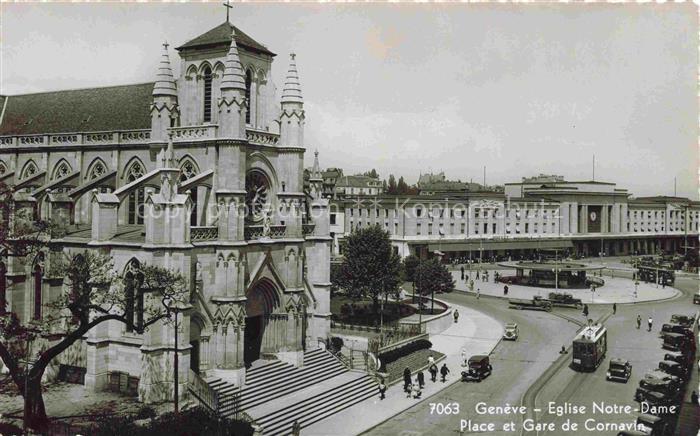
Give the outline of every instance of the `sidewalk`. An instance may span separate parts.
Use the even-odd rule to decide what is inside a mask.
[[[454,383],[459,382],[461,375],[461,351],[464,347],[468,356],[491,353],[501,339],[503,328],[501,324],[492,318],[469,307],[454,304],[451,306],[460,311],[459,323],[453,324],[440,334],[429,336],[434,349],[446,355],[446,363],[451,372],[445,383],[431,382],[429,373],[425,371],[426,383],[420,400],[406,397],[402,382],[388,387],[385,400],[379,400],[379,395],[359,403],[309,427],[302,430],[302,435],[354,435],[359,434],[391,418]]]
[[[650,283],[639,282],[637,289],[637,295],[635,299],[635,282],[628,278],[614,277],[604,274],[605,285],[597,289],[594,296],[588,289],[559,289],[559,292],[572,294],[574,298],[580,298],[584,304],[613,304],[632,303],[654,301],[669,299],[679,295],[679,291],[669,286],[664,287]],[[482,296],[489,296],[505,298],[531,299],[535,296],[539,295],[546,298],[550,292],[554,292],[555,288],[544,288],[516,285],[508,285],[509,291],[507,296],[503,295],[503,283],[494,283],[493,276],[493,270],[489,274],[489,281],[476,280],[475,273],[471,273],[474,281],[474,292],[479,289]],[[467,292],[469,287],[467,282],[461,279],[461,271],[451,271],[458,291]],[[498,270],[502,276],[515,275],[515,270]]]

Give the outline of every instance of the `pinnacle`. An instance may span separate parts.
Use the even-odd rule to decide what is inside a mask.
[[[170,63],[167,49],[169,44],[166,41],[163,45],[163,50],[152,95],[155,96],[170,96],[177,97],[177,89]]]
[[[303,104],[303,100],[296,62],[296,54],[292,53],[290,55],[290,60],[289,69],[287,73],[283,90],[281,101],[283,103],[298,103]]]
[[[232,29],[230,48],[225,62],[225,66],[221,86],[221,90],[241,90],[245,91],[245,82],[243,70],[240,61],[238,53],[237,46],[235,39],[235,30]]]

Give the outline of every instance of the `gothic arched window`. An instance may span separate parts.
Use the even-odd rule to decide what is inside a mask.
[[[252,73],[250,70],[246,70],[245,81],[245,96],[247,109],[246,112],[246,123],[249,124],[251,120],[251,93],[252,77]]]
[[[181,169],[180,178],[181,183],[195,176],[198,172],[197,166],[193,161],[189,159],[185,159],[182,163],[180,169]],[[194,187],[191,192],[191,196],[192,206],[190,218],[190,226],[197,226],[197,189],[198,188]]]
[[[37,173],[38,169],[34,161],[30,160],[24,166],[20,175],[20,179],[24,179],[29,177]]]
[[[33,270],[34,294],[33,319],[37,320],[41,319],[42,307],[42,299],[43,277],[43,269],[42,267],[44,259],[43,253],[39,253],[36,263]]]
[[[204,115],[203,120],[205,122],[211,122],[212,104],[212,73],[211,69],[208,65],[207,67],[205,67],[203,76],[204,82],[204,102],[203,113]]]
[[[56,166],[53,173],[52,178],[52,180],[56,180],[60,179],[64,177],[72,172],[72,170],[70,166],[65,160],[61,160]]]
[[[125,292],[125,309],[126,331],[130,332],[134,330],[135,325],[140,331],[143,327],[144,321],[144,299],[143,292],[141,288],[144,279],[143,274],[140,270],[140,262],[136,259],[132,259],[126,266],[124,278]]]
[[[98,178],[105,174],[107,171],[106,167],[104,163],[101,159],[97,159],[92,165],[88,173],[88,179],[93,180]]]
[[[143,224],[144,220],[144,216],[143,211],[145,199],[144,187],[138,187],[129,194],[128,207],[128,224]],[[129,168],[126,174],[126,180],[128,184],[142,177],[145,173],[143,165],[139,161],[135,161]]]

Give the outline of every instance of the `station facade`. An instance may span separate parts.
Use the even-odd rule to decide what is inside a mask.
[[[344,238],[355,229],[377,224],[389,232],[395,250],[403,257],[410,255],[426,257],[436,252],[443,253],[447,259],[454,257],[488,258],[526,255],[541,249],[561,249],[583,256],[645,254],[668,252],[683,253],[687,250],[697,250],[700,218],[700,203],[686,198],[664,196],[633,198],[627,190],[619,188],[613,183],[594,181],[568,182],[560,179],[547,181],[526,181],[506,184],[503,192],[469,192],[439,196],[360,196],[332,201],[331,224],[334,255],[341,255]]]

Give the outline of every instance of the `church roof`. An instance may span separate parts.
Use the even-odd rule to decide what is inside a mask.
[[[151,125],[150,106],[153,100],[152,94],[154,82],[139,84],[57,91],[0,97],[7,100],[0,128],[0,135],[16,135],[85,132],[150,129]]]
[[[235,32],[235,37],[237,45],[246,49],[275,57],[275,53],[271,52],[263,45],[259,43],[235,26],[229,22],[225,22],[220,25],[189,41],[175,49],[179,51],[186,49],[198,48],[210,46],[225,45],[227,49],[230,46],[232,29]]]

